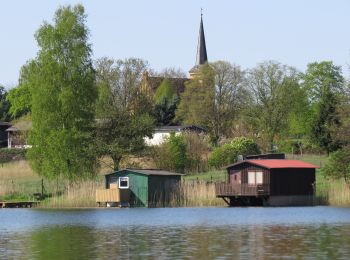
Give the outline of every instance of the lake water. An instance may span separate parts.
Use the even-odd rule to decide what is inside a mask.
[[[0,209],[0,259],[350,259],[350,209],[329,207],[255,208],[168,208],[146,209],[104,209],[60,210],[19,209]]]

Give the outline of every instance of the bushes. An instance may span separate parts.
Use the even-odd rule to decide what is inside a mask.
[[[205,137],[199,134],[191,133],[185,133],[177,135],[172,134],[165,143],[158,147],[154,147],[154,160],[157,167],[166,170],[181,172],[198,172],[207,170],[207,155],[209,150],[207,140],[206,142]]]
[[[183,135],[179,135],[171,134],[168,140],[159,147],[155,148],[155,153],[154,157],[156,165],[160,168],[166,170],[170,170],[179,172],[183,173],[185,170],[185,168],[187,161],[186,147],[187,148]]]
[[[16,160],[20,160],[25,159],[26,151],[25,149],[13,149],[4,148],[0,149],[0,163],[4,163]]]
[[[208,162],[210,167],[218,168],[233,163],[237,160],[237,156],[239,155],[258,154],[261,152],[257,144],[251,139],[243,137],[236,137],[229,142],[215,149],[210,156]]]
[[[154,148],[155,150],[154,157],[155,163],[158,168],[180,172],[199,172],[207,170],[207,165],[216,168],[218,168],[235,162],[238,155],[259,154],[260,150],[257,144],[252,139],[241,137],[232,139],[231,142],[227,143],[220,147],[215,149],[210,156],[207,164],[207,155],[209,151],[208,143],[205,139],[205,137],[197,134],[186,133],[179,135],[172,134],[167,141],[160,146]]]
[[[350,187],[350,146],[347,146],[331,154],[328,161],[325,166],[321,169],[322,174],[327,178],[333,179],[335,180],[339,179],[343,179],[348,187],[349,189]]]

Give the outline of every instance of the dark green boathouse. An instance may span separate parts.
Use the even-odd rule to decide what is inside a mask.
[[[182,174],[173,172],[153,169],[124,169],[105,175],[106,189],[111,189],[116,188],[123,192],[123,190],[128,191],[126,200],[130,207],[161,207],[168,206],[170,202],[178,192]]]

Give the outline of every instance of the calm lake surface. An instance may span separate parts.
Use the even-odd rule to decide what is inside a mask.
[[[169,208],[147,209],[111,209],[65,210],[11,209],[0,209],[0,259],[350,259],[350,209],[329,207],[287,207],[285,208]]]

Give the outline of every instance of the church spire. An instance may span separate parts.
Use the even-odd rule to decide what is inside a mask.
[[[197,52],[196,59],[196,63],[194,67],[189,71],[189,74],[190,78],[193,78],[198,74],[200,67],[208,61],[207,56],[206,46],[205,39],[203,22],[203,18],[202,9],[201,10],[201,16],[199,32],[198,39]]]
[[[202,8],[201,11],[201,18],[199,32],[197,49],[196,64],[197,65],[201,65],[208,61],[207,56],[207,55],[205,39],[204,31],[203,20],[202,15],[203,17]]]

